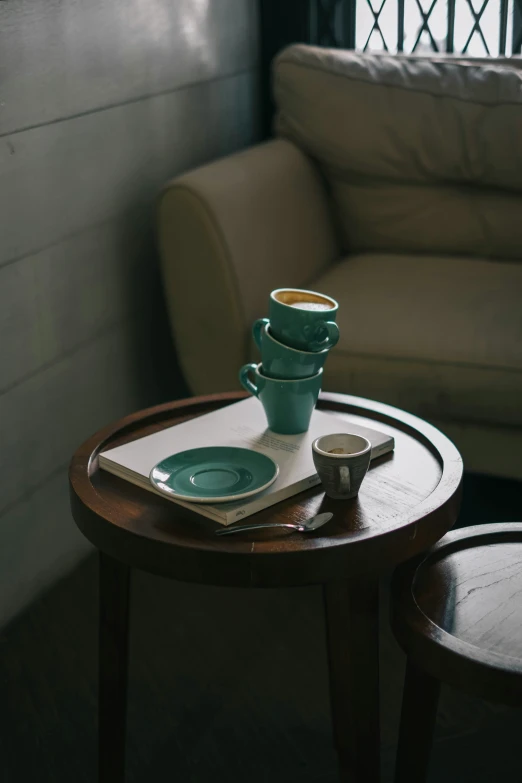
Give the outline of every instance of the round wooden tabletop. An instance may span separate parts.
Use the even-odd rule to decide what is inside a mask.
[[[252,521],[300,521],[322,511],[333,511],[333,519],[323,528],[311,534],[292,533],[287,530],[263,530],[219,538],[213,534],[220,524],[99,469],[98,453],[244,398],[242,391],[177,401],[135,413],[101,430],[81,446],[72,459],[69,473],[73,516],[80,530],[99,550],[131,566],[179,580],[217,585],[273,587],[322,583],[370,574],[387,569],[427,549],[444,535],[455,522],[459,508],[463,463],[455,446],[441,432],[419,418],[387,405],[347,395],[322,393],[317,408],[346,416],[346,431],[350,420],[386,432],[395,438],[395,451],[373,461],[357,498],[346,501],[328,499],[319,485],[247,518]]]
[[[394,574],[392,626],[401,646],[419,668],[436,678],[486,699],[517,705],[522,704],[522,606],[518,600],[522,587],[522,523],[499,523],[464,528],[449,533],[428,552],[402,566]]]

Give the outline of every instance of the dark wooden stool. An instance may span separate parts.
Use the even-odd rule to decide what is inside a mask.
[[[357,498],[350,501],[328,500],[319,485],[255,514],[255,521],[297,522],[322,511],[332,511],[335,517],[323,528],[306,536],[279,530],[260,530],[229,537],[215,537],[217,523],[99,469],[99,452],[242,399],[247,395],[235,392],[174,402],[134,414],[103,429],[79,448],[69,467],[73,517],[81,531],[100,550],[99,743],[99,783],[123,783],[125,775],[125,726],[128,652],[127,643],[130,569],[136,568],[174,579],[203,584],[249,588],[322,585],[324,590],[333,728],[343,783],[376,783],[379,779],[379,575],[431,546],[453,526],[459,510],[462,461],[454,445],[439,431],[417,417],[373,401],[336,394],[322,394],[317,407],[344,417],[346,431],[353,421],[388,433],[395,438],[395,452],[374,460]]]
[[[396,637],[408,656],[396,768],[396,783],[422,783],[426,776],[436,717],[440,681],[476,696],[508,705],[522,705],[522,523],[504,523],[469,527],[448,534],[426,554],[397,568],[392,585],[392,627]]]

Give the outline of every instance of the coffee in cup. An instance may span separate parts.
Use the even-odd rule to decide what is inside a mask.
[[[279,289],[273,292],[277,301],[295,308],[312,311],[325,311],[335,309],[335,302],[327,297],[314,292],[298,289]]]
[[[335,300],[325,295],[308,290],[284,288],[272,291],[269,304],[269,312],[270,330],[273,337],[280,342],[295,349],[311,352],[316,352],[331,348],[336,344],[339,338],[339,330],[335,320],[339,306]]]
[[[371,443],[365,438],[359,435],[350,433],[336,433],[317,438],[312,445],[312,452],[314,464],[326,494],[333,499],[350,499],[356,497],[369,466],[371,458]]]

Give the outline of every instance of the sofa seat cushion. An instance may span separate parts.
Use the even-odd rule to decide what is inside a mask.
[[[297,45],[284,50],[274,62],[274,90],[278,109],[277,132],[295,142],[319,164],[331,194],[346,253],[366,251],[447,254],[518,259],[522,242],[522,118],[522,70],[518,67],[466,63],[449,60],[431,61],[416,57],[374,55]]]
[[[310,287],[336,298],[340,306],[338,318],[341,335],[338,345],[331,352],[325,367],[325,389],[374,398],[406,409],[428,418],[497,425],[522,425],[522,263],[469,258],[379,254],[362,254],[349,257],[333,266],[326,273],[310,283]]]

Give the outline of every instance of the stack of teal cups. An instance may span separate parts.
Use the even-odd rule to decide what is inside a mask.
[[[269,317],[258,319],[253,326],[253,337],[261,353],[261,363],[244,365],[239,373],[240,382],[247,391],[259,398],[265,410],[269,428],[275,432],[287,434],[301,433],[307,430],[322,385],[323,367],[329,352],[336,344],[339,338],[339,330],[335,321],[339,305],[335,300],[322,294],[305,290],[284,288],[273,291],[270,296]]]

